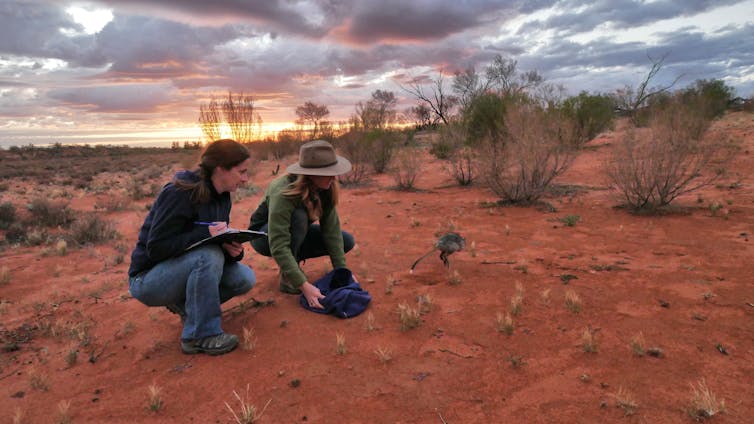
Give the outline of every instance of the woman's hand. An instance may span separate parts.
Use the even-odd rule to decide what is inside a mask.
[[[318,300],[326,298],[321,293],[318,288],[307,281],[302,284],[301,288],[302,292],[305,297],[307,301],[309,306],[320,309],[325,309]]]
[[[208,226],[208,228],[210,235],[214,237],[215,236],[222,233],[226,232],[228,230],[228,226],[226,222],[213,222],[212,224]]]
[[[235,258],[239,256],[243,251],[243,246],[241,243],[235,242],[232,242],[228,243],[223,243],[222,246],[225,251],[231,256],[229,257]]]

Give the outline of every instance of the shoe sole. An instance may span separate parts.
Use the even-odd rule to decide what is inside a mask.
[[[183,344],[181,346],[182,352],[185,354],[195,354],[204,353],[212,356],[224,354],[229,352],[235,349],[238,345],[237,342],[231,345],[215,349],[206,349],[196,346],[187,346]]]

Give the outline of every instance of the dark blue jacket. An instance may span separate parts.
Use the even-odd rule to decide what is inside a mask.
[[[349,318],[354,317],[363,312],[367,307],[371,300],[370,294],[361,288],[353,278],[351,271],[346,268],[337,268],[313,283],[326,298],[319,300],[324,309],[310,307],[303,293],[300,298],[300,304],[305,308],[311,311],[323,314],[332,314],[340,318]]]
[[[179,189],[171,182],[164,186],[154,202],[140,230],[137,243],[131,255],[131,262],[128,274],[132,277],[151,268],[161,261],[180,255],[191,244],[210,236],[208,227],[193,224],[197,221],[209,222],[218,221],[229,222],[231,206],[230,193],[217,193],[212,184],[207,182],[211,192],[211,200],[206,203],[193,203],[191,199],[191,191]],[[173,178],[188,181],[199,181],[199,176],[191,171],[181,171]],[[234,259],[225,254],[228,260],[242,260],[243,253]]]

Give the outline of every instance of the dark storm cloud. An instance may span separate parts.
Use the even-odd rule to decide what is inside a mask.
[[[80,32],[84,29],[60,8],[54,5],[25,1],[11,1],[0,2],[0,53],[31,57],[60,59],[81,66],[102,66],[105,62],[104,57],[98,54],[94,45],[95,37],[82,35],[72,37],[64,35],[61,31]]]
[[[89,86],[49,90],[48,96],[72,107],[79,108],[93,112],[156,112],[162,104],[169,103],[172,88],[162,84],[151,85],[145,84],[131,84],[116,86]]]
[[[280,0],[268,0],[260,1],[238,0],[161,0],[157,2],[153,0],[99,0],[98,3],[122,10],[142,13],[146,10],[152,10],[173,15],[177,12],[197,22],[208,21],[248,21],[258,24],[262,24],[286,33],[303,35],[311,37],[321,37],[326,33],[333,20],[336,19],[345,2],[336,1],[295,2]]]
[[[534,55],[526,56],[521,60],[550,78],[566,78],[581,74],[589,70],[601,69],[633,68],[637,70],[631,79],[624,75],[614,82],[613,88],[618,88],[624,84],[637,84],[650,68],[652,61],[663,60],[662,72],[658,74],[656,83],[668,83],[681,76],[679,83],[685,85],[697,79],[720,79],[728,77],[744,77],[754,64],[754,25],[750,24],[739,28],[730,28],[725,32],[718,32],[714,34],[705,34],[695,29],[690,29],[659,34],[660,41],[653,46],[638,42],[616,43],[606,39],[600,39],[587,43],[581,44],[565,40],[552,41],[544,50]],[[599,78],[610,79],[612,75],[603,75]]]
[[[741,2],[743,0],[693,0],[687,1],[665,0],[650,2],[643,0],[604,0],[596,1],[573,0],[559,2],[558,7],[566,11],[542,21],[535,21],[528,23],[520,28],[519,34],[545,29],[554,30],[561,36],[591,31],[601,25],[608,25],[617,29],[636,27],[668,19],[690,16],[716,8]]]
[[[108,61],[112,63],[107,75],[117,77],[157,79],[174,78],[200,73],[203,66],[217,46],[247,34],[232,26],[214,27],[192,27],[186,24],[139,16],[116,16],[97,36],[97,49],[107,53]]]

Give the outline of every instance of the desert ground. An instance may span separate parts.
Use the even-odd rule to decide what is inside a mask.
[[[545,201],[553,208],[496,206],[496,196],[480,184],[461,188],[444,169],[445,164],[425,151],[415,191],[397,191],[391,174],[374,175],[367,185],[344,188],[339,209],[344,229],[354,233],[358,244],[346,259],[373,300],[366,313],[347,320],[311,313],[299,306],[298,297],[278,293],[276,264],[247,247],[244,262],[253,267],[259,280],[251,292],[224,305],[223,328],[242,337],[242,346],[229,354],[216,357],[180,353],[180,320],[164,308],[149,308],[127,295],[129,255],[151,198],[124,201],[120,207],[101,207],[121,195],[129,179],[149,166],[153,182],[164,183],[177,170],[190,165],[192,152],[143,159],[128,172],[105,165],[83,184],[35,175],[29,170],[59,164],[15,161],[20,174],[3,178],[0,202],[12,202],[22,216],[25,205],[36,197],[67,200],[75,213],[94,212],[114,225],[121,237],[111,242],[62,248],[55,243],[56,228],[49,229],[48,242],[35,246],[6,243],[0,252],[0,331],[0,421],[34,423],[236,423],[228,406],[238,414],[242,402],[256,407],[260,423],[504,423],[689,422],[694,389],[706,387],[724,410],[702,419],[718,423],[748,423],[754,415],[754,291],[752,284],[754,217],[754,114],[735,112],[716,122],[711,130],[737,138],[742,146],[723,181],[677,199],[675,212],[659,215],[635,215],[618,206],[621,200],[607,188],[601,164],[621,133],[607,132],[588,143]],[[254,165],[253,187],[234,202],[231,225],[244,229],[276,167],[296,161],[293,156],[280,161],[261,159]],[[450,256],[450,271],[432,254],[409,273],[411,262],[432,248],[437,235],[452,229],[466,237],[466,249]],[[418,327],[402,330],[398,312],[400,304],[421,311]],[[328,259],[307,260],[303,270],[316,277],[329,269]]]

